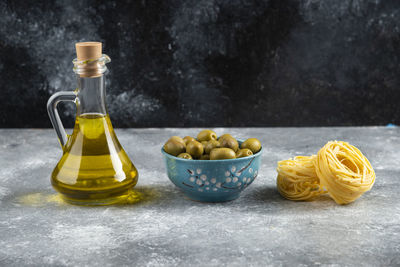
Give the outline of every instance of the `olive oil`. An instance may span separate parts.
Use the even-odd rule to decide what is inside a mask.
[[[124,200],[128,195],[132,187],[136,185],[138,177],[137,170],[130,160],[128,156],[121,146],[115,134],[108,114],[92,113],[88,113],[77,116],[72,135],[68,137],[67,143],[64,147],[63,156],[52,173],[51,180],[53,187],[62,194],[63,198],[69,203],[83,205],[103,205],[117,203]]]
[[[107,71],[106,64],[111,61],[109,57],[102,53],[102,44],[98,42],[84,42],[76,44],[76,50],[77,58],[73,60],[77,81],[77,88],[73,91],[60,91],[52,95],[48,101],[47,108],[50,120],[55,130],[63,150],[63,155],[53,171],[51,177],[51,182],[53,186],[61,195],[64,200],[70,203],[80,205],[104,205],[118,203],[130,203],[138,199],[131,189],[136,185],[138,178],[138,172],[126,153],[121,146],[114,132],[106,107],[106,90],[105,75]],[[62,101],[73,101],[76,105],[76,119],[72,135],[67,135],[57,110],[57,104]]]

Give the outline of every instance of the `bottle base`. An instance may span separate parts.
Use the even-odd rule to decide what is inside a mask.
[[[106,198],[96,198],[90,199],[87,198],[83,199],[73,198],[68,196],[61,193],[59,193],[63,201],[69,204],[81,206],[103,206],[110,205],[125,204],[129,202],[128,200],[131,193],[129,192],[128,192],[122,195]]]
[[[62,200],[67,203],[75,205],[84,206],[99,206],[119,204],[124,204],[137,202],[137,194],[134,193],[132,189],[136,186],[138,179],[138,174],[132,179],[131,179],[126,183],[117,185],[113,187],[108,187],[98,188],[94,187],[90,188],[79,187],[63,184],[54,179],[51,180],[53,187],[60,195]]]

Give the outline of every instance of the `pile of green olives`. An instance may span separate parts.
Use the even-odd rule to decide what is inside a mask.
[[[203,130],[197,134],[197,139],[190,136],[186,136],[182,138],[178,136],[172,136],[163,146],[165,152],[169,154],[177,157],[191,160],[195,159],[202,160],[219,160],[240,158],[250,156],[261,150],[261,144],[259,140],[255,138],[250,138],[244,141],[240,146],[237,140],[229,134],[224,134],[219,137],[217,135],[213,130]]]

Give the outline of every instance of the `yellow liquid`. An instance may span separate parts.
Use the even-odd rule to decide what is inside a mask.
[[[72,204],[85,205],[105,205],[121,202],[130,194],[130,189],[136,185],[138,178],[137,170],[130,160],[128,156],[121,146],[114,132],[108,115],[90,113],[77,116],[73,132],[64,148],[64,154],[52,173],[51,180],[53,187],[62,194],[64,200]]]

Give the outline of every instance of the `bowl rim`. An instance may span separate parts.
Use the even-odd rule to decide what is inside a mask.
[[[256,153],[251,156],[239,158],[231,159],[213,160],[202,160],[196,159],[196,160],[180,158],[177,157],[169,154],[166,152],[165,152],[163,147],[161,147],[161,151],[164,156],[175,159],[175,160],[187,162],[192,162],[190,163],[197,162],[202,163],[209,162],[213,162],[217,163],[222,162],[233,162],[238,161],[251,159],[261,155],[261,154],[263,150],[263,146],[261,146],[261,149]],[[238,142],[242,143],[245,142],[240,139],[236,139]]]

